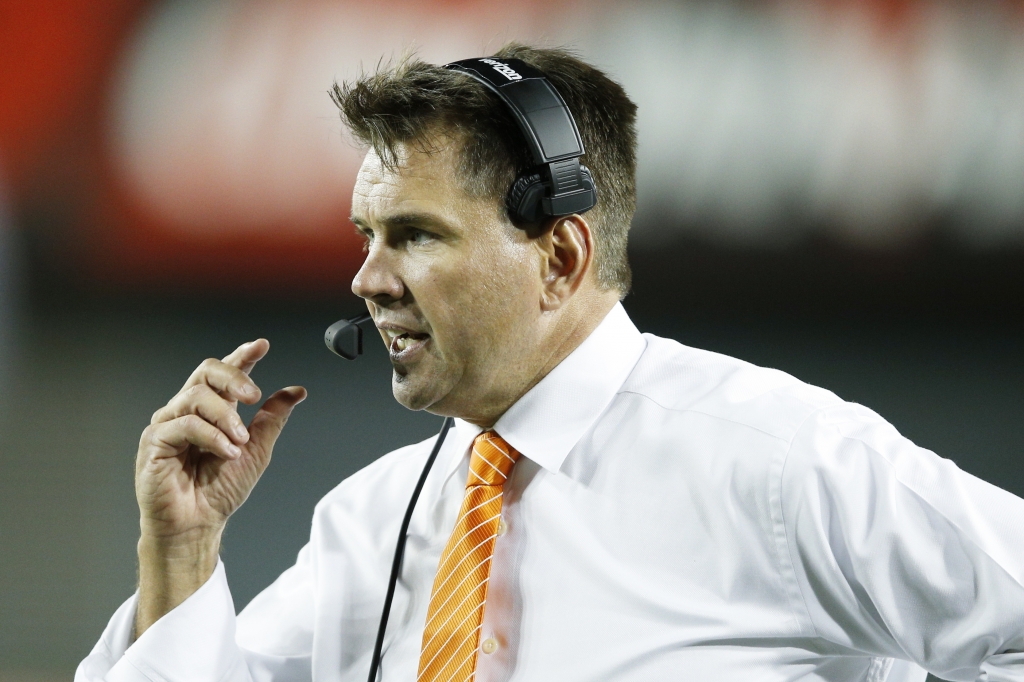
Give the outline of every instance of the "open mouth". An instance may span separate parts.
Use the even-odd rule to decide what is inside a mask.
[[[392,358],[404,360],[410,357],[424,346],[429,339],[429,334],[406,332],[393,337],[389,348]]]

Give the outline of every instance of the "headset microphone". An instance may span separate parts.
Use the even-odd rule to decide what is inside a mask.
[[[326,330],[324,340],[328,348],[337,355],[348,360],[353,360],[363,352],[362,337],[362,330],[358,325],[371,319],[370,314],[363,314],[354,318],[340,320],[332,325]]]

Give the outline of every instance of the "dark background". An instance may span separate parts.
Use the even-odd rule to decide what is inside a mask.
[[[413,43],[433,62],[481,54],[509,37],[573,46],[620,78],[640,105],[640,206],[630,243],[635,288],[623,304],[641,330],[783,370],[878,411],[911,439],[998,486],[1024,496],[1024,49],[1024,1],[832,0],[613,2],[515,0],[500,17],[478,0],[394,0],[371,8],[350,0],[248,3],[237,0],[43,0],[33,3],[0,2],[0,682],[68,680],[115,610],[134,590],[138,515],[133,493],[133,462],[140,432],[200,362],[262,335],[273,347],[253,375],[265,392],[299,383],[311,393],[291,419],[262,481],[228,526],[223,554],[239,609],[289,565],[306,538],[313,505],[343,478],[390,450],[435,433],[440,418],[407,411],[392,400],[387,354],[370,334],[365,357],[350,364],[331,355],[321,341],[326,325],[362,310],[347,286],[361,259],[345,217],[358,152],[345,143],[325,92],[330,83]]]

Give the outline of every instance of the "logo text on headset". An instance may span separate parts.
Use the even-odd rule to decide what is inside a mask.
[[[522,76],[506,64],[492,59],[484,58],[479,60],[493,67],[498,72],[504,76],[510,81],[517,81],[522,79]]]

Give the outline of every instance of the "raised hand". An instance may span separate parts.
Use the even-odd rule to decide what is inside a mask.
[[[306,398],[305,388],[289,387],[274,393],[261,407],[246,430],[237,412],[237,402],[255,404],[262,394],[248,374],[269,349],[269,343],[262,339],[243,345],[222,360],[206,359],[167,405],[156,412],[141,438],[136,464],[136,492],[141,514],[140,563],[140,600],[135,626],[138,634],[204,584],[216,566],[221,534],[228,518],[243,503],[269,463],[273,447],[294,406]]]

